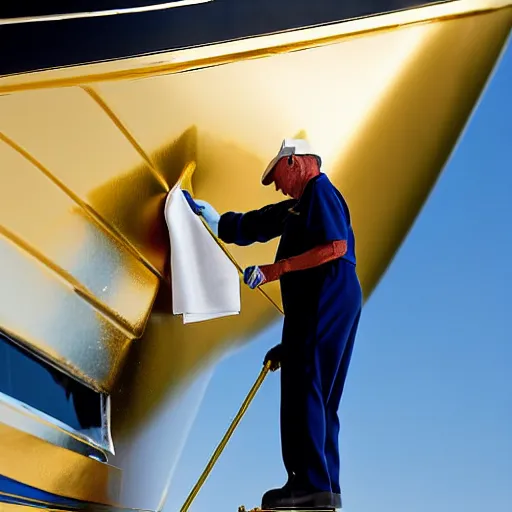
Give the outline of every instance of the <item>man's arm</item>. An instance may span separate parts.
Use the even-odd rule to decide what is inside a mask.
[[[227,212],[220,216],[218,235],[220,239],[227,243],[231,243],[242,246],[250,245],[257,242],[264,243],[272,239],[282,235],[285,221],[289,213],[289,209],[295,205],[296,201],[292,199],[283,201],[279,203],[268,205],[258,210],[249,211],[245,213]]]
[[[343,257],[347,251],[347,240],[338,240],[314,248],[304,253],[272,264],[255,267],[250,267],[246,271],[246,275],[244,279],[250,286],[252,281],[256,286],[277,280],[285,273],[312,268],[316,267],[333,260]],[[262,275],[262,280],[256,278],[252,279],[252,275],[258,267]]]
[[[293,199],[286,200],[244,213],[228,212],[221,215],[206,201],[193,199],[188,191],[183,190],[183,195],[194,213],[203,217],[215,235],[225,242],[243,246],[258,242],[263,243],[282,235],[284,224],[291,208],[298,202]]]

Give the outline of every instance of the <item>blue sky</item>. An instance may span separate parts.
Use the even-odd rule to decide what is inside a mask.
[[[512,300],[510,293],[512,278],[512,48],[510,44],[500,64],[451,159],[409,235],[364,310],[340,414],[341,422],[342,489],[345,510],[363,512],[455,512],[512,512]],[[236,512],[238,505],[258,506],[264,490],[284,484],[285,475],[281,459],[279,432],[279,374],[270,374],[191,509],[203,512]],[[263,353],[279,339],[281,323],[270,327],[257,341],[222,362],[217,368],[191,435],[172,488],[186,490],[194,483],[260,369]]]

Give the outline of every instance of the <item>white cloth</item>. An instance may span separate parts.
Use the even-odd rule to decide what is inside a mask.
[[[182,314],[184,323],[197,322],[240,313],[240,281],[237,269],[206,228],[200,218],[192,211],[179,186],[175,186],[169,193],[165,205],[165,217],[169,232],[171,248],[171,267],[173,314]]]

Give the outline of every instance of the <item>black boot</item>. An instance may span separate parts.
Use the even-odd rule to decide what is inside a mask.
[[[319,509],[323,510],[341,508],[341,499],[340,495],[334,494],[328,491],[319,492],[315,491],[307,491],[295,489],[285,486],[283,488],[270,490],[265,493],[262,499],[261,509],[272,509],[281,508],[285,509],[296,508],[306,508],[312,510]]]

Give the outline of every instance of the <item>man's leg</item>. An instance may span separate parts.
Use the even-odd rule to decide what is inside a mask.
[[[330,476],[332,493],[340,494],[340,469],[339,436],[340,424],[338,415],[338,411],[349,367],[358,326],[361,312],[360,309],[355,318],[347,339],[343,344],[344,345],[343,354],[333,384],[330,395],[328,396],[326,404],[326,432],[325,455]]]
[[[300,339],[295,339],[296,343],[283,344],[283,356],[281,366],[281,438],[283,459],[288,475],[288,481],[283,488],[270,490],[262,498],[262,508],[290,507],[331,508],[333,504],[331,495],[329,474],[324,454],[325,440],[325,413],[321,385],[319,359],[314,343],[302,344]]]
[[[294,391],[295,383],[295,373],[293,367],[291,369],[286,357],[286,347],[283,348],[283,359],[281,363],[281,386],[280,409],[280,425],[281,445],[283,462],[288,475],[287,485],[291,484],[297,469],[297,457],[300,453],[296,446],[301,442],[297,440],[297,423],[299,415],[298,411],[297,396]]]
[[[288,354],[284,349],[281,371],[281,438],[284,463],[289,476],[289,482],[295,488],[314,492],[319,491],[330,491],[329,473],[324,455],[325,437],[325,415],[320,376],[319,359],[313,346],[305,352],[292,346]]]

